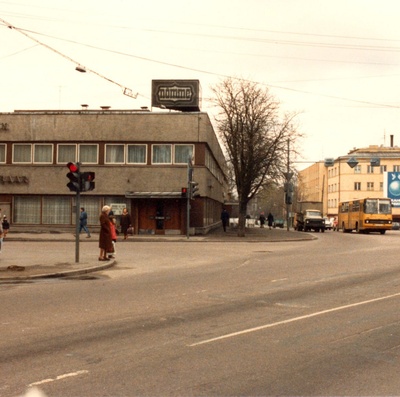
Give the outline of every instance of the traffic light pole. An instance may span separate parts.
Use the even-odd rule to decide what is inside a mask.
[[[79,238],[80,218],[80,193],[78,190],[76,193],[76,203],[75,201],[76,207],[76,217],[75,221],[76,225],[75,236],[75,262],[79,264],[79,242],[80,242]]]
[[[187,222],[186,229],[187,239],[189,239],[190,218],[190,200],[191,202],[190,195],[191,197],[190,191],[191,187],[190,184],[192,176],[192,169],[191,158],[190,156],[188,160],[187,175],[187,216],[186,214]]]

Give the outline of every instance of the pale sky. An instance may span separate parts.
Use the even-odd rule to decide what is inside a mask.
[[[186,0],[112,0],[0,0],[0,18],[43,44],[37,42],[0,22],[0,113],[23,109],[80,109],[82,104],[88,104],[91,110],[107,105],[114,109],[138,109],[143,106],[151,107],[151,80],[156,79],[200,79],[203,93],[202,109],[212,116],[214,111],[209,101],[210,89],[226,76],[241,77],[263,84],[280,101],[282,111],[301,113],[297,118],[300,131],[306,135],[301,144],[303,160],[311,162],[347,154],[350,149],[374,145],[389,145],[390,135],[394,135],[394,144],[400,146],[400,1],[396,0]],[[123,95],[124,86],[139,94],[136,99]],[[78,73],[74,61],[94,72]],[[298,169],[311,164],[299,162]]]

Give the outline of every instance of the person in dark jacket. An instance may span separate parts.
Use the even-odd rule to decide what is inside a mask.
[[[3,237],[4,239],[7,235],[10,227],[10,225],[7,219],[6,214],[5,216],[4,214],[2,223],[3,231]]]
[[[124,208],[122,213],[120,221],[121,231],[123,234],[124,235],[124,239],[127,239],[128,237],[128,228],[132,226],[132,222],[130,214],[128,212],[127,208]]]
[[[272,229],[273,221],[274,223],[274,218],[272,214],[270,212],[267,217],[268,225],[270,230]]]
[[[265,212],[262,212],[259,217],[260,225],[261,228],[264,228],[265,223],[266,219],[264,213]]]
[[[221,219],[224,232],[226,232],[226,228],[229,224],[229,215],[228,211],[224,208],[221,214]]]
[[[108,252],[112,252],[113,248],[111,230],[109,216],[110,206],[104,206],[101,213],[100,218],[100,225],[99,244],[100,252],[99,261],[106,261],[110,259],[106,256]]]
[[[87,238],[90,238],[91,236],[87,226],[87,214],[83,206],[82,208],[81,206],[80,211],[81,211],[79,220],[80,220],[79,230],[79,234],[81,233],[82,229],[86,232],[87,236]]]

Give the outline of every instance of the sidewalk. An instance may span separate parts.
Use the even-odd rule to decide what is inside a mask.
[[[98,234],[92,234],[92,238],[87,238],[83,232],[80,237],[79,252],[79,262],[75,263],[76,253],[75,235],[68,233],[14,233],[10,232],[5,240],[2,252],[0,256],[0,283],[13,282],[20,282],[43,278],[68,277],[76,276],[107,269],[115,265],[117,261],[97,262],[97,256],[93,254],[93,249],[85,250],[85,246],[88,242],[98,250]],[[176,235],[139,235],[131,236],[124,243],[133,244],[137,242],[176,242],[199,243],[206,242],[247,243],[262,242],[269,243],[278,242],[311,240],[316,238],[312,234],[283,229],[253,228],[246,229],[246,237],[238,237],[236,229],[228,228],[226,233],[221,227],[205,235],[190,236]]]

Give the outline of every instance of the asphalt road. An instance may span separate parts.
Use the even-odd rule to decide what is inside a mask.
[[[50,280],[27,283],[0,285],[1,338],[0,343],[0,396],[18,396],[31,387],[37,387],[49,396],[134,396],[329,395],[400,395],[400,332],[398,310],[400,299],[400,268],[398,258],[399,232],[390,232],[385,235],[363,235],[326,232],[313,241],[277,243],[137,243],[119,249],[117,266],[101,273],[63,280]]]

